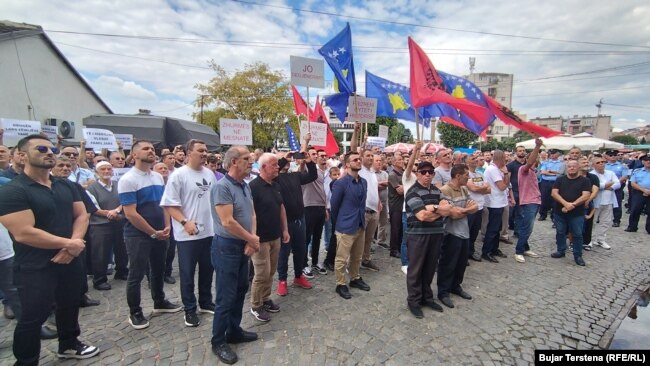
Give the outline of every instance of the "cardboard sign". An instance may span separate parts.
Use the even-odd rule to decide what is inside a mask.
[[[307,133],[311,133],[311,139],[309,144],[313,146],[325,146],[327,138],[327,124],[318,122],[314,122],[300,121],[300,142],[303,143],[304,141],[304,137]]]
[[[114,134],[116,141],[117,142],[121,142],[122,144],[122,148],[125,150],[131,150],[133,142],[133,135],[131,134]]]
[[[105,148],[109,150],[117,150],[117,145],[116,140],[114,135],[111,131],[103,129],[87,128],[83,128],[83,133],[84,139],[86,143],[85,145],[87,148],[91,148],[97,151]]]
[[[298,86],[302,86],[320,88],[324,88],[324,60],[320,59],[313,59],[295,56],[290,56],[290,61],[291,83]]]
[[[380,125],[379,128],[378,137],[380,137],[386,140],[388,139],[389,127],[384,125]]]
[[[252,132],[252,122],[247,120],[239,120],[222,118],[219,122],[220,124],[220,129],[219,131],[221,144],[228,145],[253,145]]]
[[[349,101],[348,111],[348,115],[347,119],[349,122],[372,123],[376,123],[377,99],[375,98],[367,98],[359,96],[350,96]]]
[[[51,142],[56,145],[58,143],[57,132],[58,134],[57,127],[58,126],[52,126],[44,125],[40,128],[42,128],[42,133],[45,134],[50,141]]]
[[[18,142],[18,141],[27,136],[34,134],[41,134],[41,122],[36,121],[9,119],[0,118],[0,128],[4,129],[3,142],[5,146],[14,147]]]
[[[381,137],[368,137],[366,144],[367,147],[375,146],[379,147],[382,149],[386,147],[386,139]]]

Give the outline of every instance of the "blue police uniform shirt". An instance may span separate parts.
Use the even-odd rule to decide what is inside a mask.
[[[630,181],[636,183],[640,186],[646,189],[650,189],[650,169],[642,168],[643,169],[638,169],[634,171],[631,177]]]
[[[625,165],[620,162],[615,162],[613,163],[606,163],[605,166],[605,170],[608,170],[614,172],[619,179],[623,176],[629,176],[630,174],[629,168]]]
[[[562,166],[564,162],[560,160],[551,160],[549,159],[542,163],[539,169],[541,171],[549,170],[560,171],[562,170]],[[548,181],[554,181],[557,179],[558,175],[545,175],[541,174],[541,180]]]

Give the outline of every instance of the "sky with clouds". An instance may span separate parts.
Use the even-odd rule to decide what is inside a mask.
[[[155,114],[191,119],[197,93],[193,86],[209,81],[214,74],[207,64],[212,60],[229,72],[242,69],[245,65],[261,61],[289,75],[289,55],[319,58],[318,48],[341,30],[347,21],[351,23],[358,90],[364,93],[364,70],[399,83],[408,84],[409,62],[406,38],[410,35],[426,51],[436,67],[451,74],[464,75],[469,72],[469,57],[476,57],[476,72],[514,73],[513,109],[532,117],[594,115],[597,111],[595,104],[603,98],[602,113],[611,115],[614,127],[626,129],[650,124],[650,5],[647,0],[608,1],[604,0],[583,1],[481,0],[364,1],[198,0],[86,0],[77,2],[56,0],[2,0],[1,19],[40,25],[115,113],[136,113],[139,108],[150,109]],[[328,89],[312,90],[310,95],[331,93]]]

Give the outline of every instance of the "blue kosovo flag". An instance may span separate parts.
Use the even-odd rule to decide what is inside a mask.
[[[290,149],[292,151],[300,151],[300,146],[296,137],[295,133],[291,127],[288,123],[285,123],[285,127],[287,131],[288,140]]]
[[[412,121],[415,121],[415,110],[411,104],[410,91],[408,87],[393,82],[366,71],[366,98],[377,98],[377,116],[382,116],[395,118]]]
[[[489,109],[487,98],[481,90],[481,89],[467,79],[443,72],[439,70],[437,71],[442,78],[448,93],[457,98],[461,99],[465,99],[485,108]],[[457,119],[468,129],[474,133],[479,134],[490,126],[494,121],[496,117],[492,113],[486,120],[480,121],[476,121],[469,118],[464,113],[460,112]]]
[[[352,49],[351,32],[349,22],[346,27],[338,34],[317,51],[323,56],[335,75],[335,90],[340,92],[344,92],[350,95],[356,92],[355,74],[354,70]]]

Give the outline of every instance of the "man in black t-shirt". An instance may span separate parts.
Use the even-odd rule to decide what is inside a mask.
[[[577,265],[586,266],[582,256],[584,216],[584,204],[589,199],[591,192],[591,183],[589,179],[584,177],[579,174],[579,164],[577,160],[570,160],[566,165],[566,175],[558,177],[553,186],[551,194],[555,201],[554,216],[554,221],[556,225],[556,239],[557,251],[550,255],[554,258],[560,258],[565,256],[566,246],[566,237],[567,229],[573,236],[573,249],[574,259]]]

